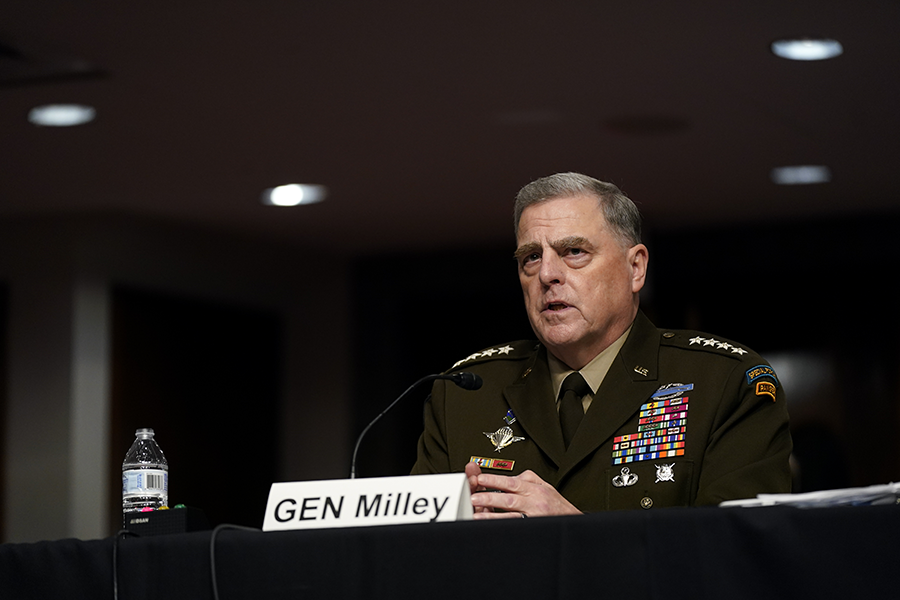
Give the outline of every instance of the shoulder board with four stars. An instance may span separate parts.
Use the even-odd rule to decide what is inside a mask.
[[[738,368],[742,369],[748,365],[754,365],[747,369],[744,377],[746,385],[755,392],[756,397],[765,397],[777,402],[777,389],[781,386],[773,368],[767,363],[755,352],[731,341],[694,331],[662,331],[662,344],[693,350],[704,351],[730,357],[747,363]]]
[[[538,343],[534,341],[523,340],[490,347],[470,355],[456,362],[448,371],[452,371],[462,367],[483,362],[490,360],[505,359],[522,359],[533,355]]]
[[[756,356],[755,352],[748,348],[725,339],[694,331],[678,330],[662,330],[662,343],[673,346],[706,351],[729,356],[741,360],[748,356]]]

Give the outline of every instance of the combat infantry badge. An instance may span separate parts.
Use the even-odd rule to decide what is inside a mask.
[[[513,431],[509,426],[505,426],[492,433],[487,432],[483,432],[495,447],[495,451],[498,452],[512,443],[526,439],[523,437],[513,435]]]
[[[656,479],[655,483],[667,481],[674,481],[674,470],[673,472],[674,463],[666,465],[666,464],[659,465],[655,465],[657,470]]]

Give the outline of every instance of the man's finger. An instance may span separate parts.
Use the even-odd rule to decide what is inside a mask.
[[[518,511],[524,507],[524,503],[522,498],[514,494],[490,492],[480,492],[472,496],[472,505],[477,508],[480,507],[498,509],[505,511]]]
[[[521,519],[523,514],[516,512],[480,512],[474,514],[473,517],[476,520],[501,519]]]
[[[522,484],[518,476],[512,477],[488,474],[482,474],[478,476],[478,484],[488,489],[495,489],[510,493],[517,493],[521,492]]]
[[[478,478],[481,474],[481,469],[475,462],[469,462],[465,467],[465,472],[470,489],[470,493],[473,494],[484,489],[483,487],[478,485]]]

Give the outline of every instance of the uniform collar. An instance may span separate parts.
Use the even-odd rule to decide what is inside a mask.
[[[619,354],[619,358],[628,372],[632,381],[655,381],[658,377],[658,359],[660,340],[660,332],[656,327],[642,311],[638,311],[632,327],[631,333],[625,342]]]
[[[622,335],[593,359],[579,371],[589,385],[592,395],[596,394],[610,367],[626,341],[632,329],[633,323]],[[552,387],[554,392],[554,398],[558,398],[562,384],[566,377],[574,371],[548,351],[548,360]]]

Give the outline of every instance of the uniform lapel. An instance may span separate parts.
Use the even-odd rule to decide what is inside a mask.
[[[604,443],[637,412],[658,387],[659,330],[640,311],[628,338],[609,370],[591,404],[560,466],[559,476],[560,480],[578,463]]]
[[[559,420],[553,396],[545,348],[541,346],[534,358],[517,381],[504,389],[504,396],[525,433],[558,467],[562,462],[565,452]]]

